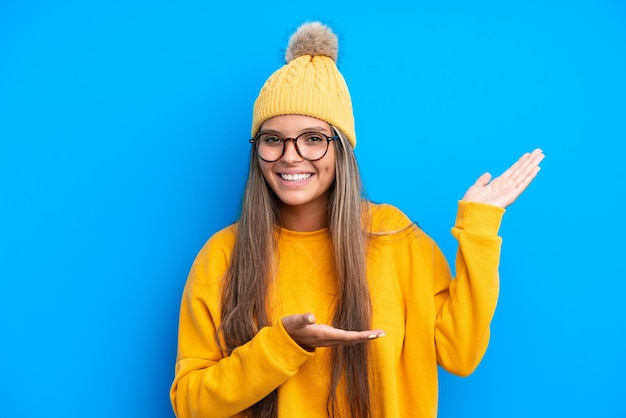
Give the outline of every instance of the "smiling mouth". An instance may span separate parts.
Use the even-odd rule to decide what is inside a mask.
[[[302,181],[307,179],[311,177],[313,175],[310,173],[302,173],[298,174],[280,174],[280,176],[283,180],[290,181]]]

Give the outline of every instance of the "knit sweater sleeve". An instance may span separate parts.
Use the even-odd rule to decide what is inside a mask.
[[[182,297],[179,322],[178,350],[174,381],[171,388],[170,397],[175,414],[179,418],[204,417],[227,417],[234,416],[260,400],[296,373],[298,369],[312,354],[304,350],[293,341],[283,328],[281,322],[264,328],[249,342],[237,348],[229,355],[225,356],[215,338],[219,323],[219,282],[227,267],[230,249],[224,250],[220,237],[213,237],[198,255],[191,269]]]
[[[459,243],[456,258],[456,278],[449,282],[448,264],[438,248],[434,257],[435,271],[441,274],[435,274],[435,299],[437,314],[435,337],[438,363],[446,370],[457,375],[466,376],[473,372],[481,360],[487,348],[490,336],[490,323],[495,311],[499,289],[499,266],[501,238],[497,235],[504,209],[495,206],[460,201],[456,221],[451,233]]]

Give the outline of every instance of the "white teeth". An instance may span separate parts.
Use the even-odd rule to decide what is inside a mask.
[[[291,181],[301,181],[309,178],[313,175],[310,173],[303,173],[301,174],[281,174],[281,178],[284,180]]]

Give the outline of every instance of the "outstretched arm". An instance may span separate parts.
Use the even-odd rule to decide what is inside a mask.
[[[540,170],[539,163],[545,158],[542,149],[535,149],[534,151],[525,154],[500,176],[492,180],[490,173],[485,173],[479,177],[477,181],[469,188],[461,200],[471,202],[475,202],[488,204],[505,208],[512,204],[517,198],[528,186],[532,181]]]
[[[472,372],[482,357],[487,347],[490,333],[490,324],[497,302],[499,287],[498,270],[501,240],[497,234],[504,208],[512,204],[534,179],[540,169],[539,164],[544,159],[544,154],[539,148],[530,153],[526,153],[500,176],[492,180],[489,173],[483,174],[468,190],[460,203],[456,222],[452,232],[459,244],[456,260],[456,280],[438,282],[436,299],[439,309],[437,317],[436,342],[439,364],[449,371],[461,375],[466,375]],[[442,255],[438,254],[439,265],[446,266]]]

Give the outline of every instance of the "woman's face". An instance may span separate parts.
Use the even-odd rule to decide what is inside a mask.
[[[259,160],[261,170],[267,182],[283,204],[288,206],[319,211],[325,216],[330,187],[335,180],[335,152],[334,141],[330,142],[326,156],[316,161],[309,161],[302,158],[297,152],[293,141],[286,141],[284,153],[277,161],[269,162]],[[312,117],[300,115],[281,115],[266,120],[262,125],[260,131],[264,133],[272,133],[283,138],[294,138],[305,132],[317,132],[330,136],[334,136],[330,126],[327,122]]]

